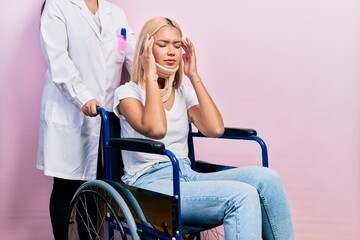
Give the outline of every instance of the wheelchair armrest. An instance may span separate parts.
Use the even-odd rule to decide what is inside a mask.
[[[131,138],[110,138],[108,142],[108,147],[116,147],[122,150],[133,151],[148,153],[158,154],[165,155],[169,158],[172,163],[173,171],[173,196],[180,196],[180,189],[179,164],[178,160],[172,152],[166,149],[165,150],[165,145],[161,142],[147,139]]]
[[[220,136],[224,138],[229,137],[242,137],[257,136],[257,131],[253,129],[245,128],[230,128],[226,127],[224,132],[222,136]],[[204,137],[205,137],[199,130],[197,133],[193,133],[193,136]]]
[[[256,136],[257,134],[256,130],[252,129],[244,128],[225,128],[224,134],[222,135],[223,137],[230,136]]]
[[[222,136],[218,137],[224,139],[246,140],[255,141],[260,145],[262,152],[262,163],[264,167],[268,167],[268,157],[267,148],[265,142],[258,136],[257,135],[257,131],[253,129],[247,128],[230,128],[226,127],[224,132]],[[195,132],[191,131],[191,125],[190,123],[189,141],[189,145],[193,145],[193,141],[192,137],[207,137],[204,135],[199,131]],[[190,156],[191,159],[195,159],[195,156]],[[195,166],[193,162],[192,164],[195,169]]]
[[[121,148],[119,149],[124,150],[141,152],[150,153],[161,154],[165,148],[165,145],[161,142],[147,139],[131,138],[112,138],[108,141],[109,146]]]

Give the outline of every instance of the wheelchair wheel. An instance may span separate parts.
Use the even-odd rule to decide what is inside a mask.
[[[137,228],[133,217],[127,205],[119,193],[109,184],[103,181],[97,180],[84,183],[76,192],[71,203],[67,218],[65,230],[65,240],[92,240],[94,239],[99,240],[104,239],[125,240],[129,239],[138,240],[140,239],[137,233]]]
[[[219,229],[219,227],[211,229],[210,230],[204,231],[200,233],[200,239],[203,240],[224,240],[225,238],[223,231],[222,230],[224,229]]]
[[[223,232],[223,228],[221,227],[217,227],[206,230],[193,232],[191,232],[191,231],[182,235],[182,239],[185,240],[224,240],[225,238],[225,236]]]

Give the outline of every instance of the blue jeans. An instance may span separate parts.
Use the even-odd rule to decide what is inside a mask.
[[[192,170],[188,159],[179,159],[180,171],[181,210],[182,218],[184,224],[224,224],[225,238],[229,240],[256,240],[263,239],[290,240],[294,239],[294,235],[290,211],[286,194],[280,178],[277,173],[270,169],[256,166],[250,167],[241,167],[214,173],[198,173]],[[134,184],[135,186],[170,195],[173,195],[172,174],[172,166],[171,162],[153,164],[151,169],[144,173]]]

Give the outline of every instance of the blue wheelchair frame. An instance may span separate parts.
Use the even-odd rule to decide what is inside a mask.
[[[103,139],[102,139],[105,170],[105,180],[112,182],[111,155],[111,148],[120,148],[121,150],[145,152],[146,153],[153,153],[167,156],[171,161],[173,169],[173,197],[178,200],[177,209],[177,219],[179,230],[177,236],[169,236],[169,239],[181,239],[183,233],[181,223],[181,200],[180,191],[179,168],[179,162],[175,155],[170,151],[166,149],[162,142],[144,139],[124,138],[110,138],[109,120],[108,113],[104,108],[98,107],[97,109],[101,116],[102,120],[102,129]],[[262,164],[264,167],[268,167],[268,155],[266,143],[261,138],[257,136],[257,131],[251,129],[225,128],[225,133],[219,138],[228,139],[233,139],[255,141],[260,145],[262,153]],[[202,170],[197,165],[195,160],[193,138],[196,137],[206,137],[199,132],[193,132],[190,124],[190,129],[188,138],[189,148],[189,156],[193,169]],[[216,165],[205,163],[206,166],[215,166],[213,169],[217,170]],[[145,231],[153,231],[145,226]],[[156,230],[152,234],[157,235]],[[144,239],[153,239],[144,237]]]

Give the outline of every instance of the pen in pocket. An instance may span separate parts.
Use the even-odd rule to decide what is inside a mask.
[[[118,51],[125,51],[126,49],[126,28],[121,28],[121,29],[118,36]]]

